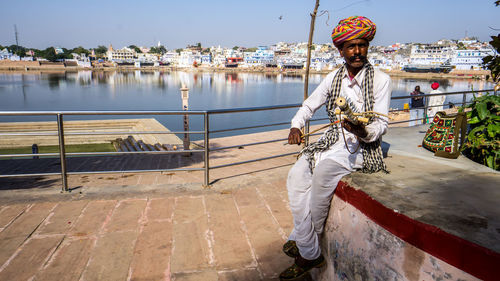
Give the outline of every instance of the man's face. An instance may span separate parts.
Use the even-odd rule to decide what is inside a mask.
[[[343,56],[348,66],[353,68],[358,69],[362,68],[367,61],[367,56],[369,44],[366,39],[354,39],[345,42],[339,50],[342,57]]]

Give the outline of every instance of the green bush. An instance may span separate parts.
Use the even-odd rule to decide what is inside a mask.
[[[499,137],[500,127],[500,114],[499,110],[500,102],[500,96],[489,94],[478,97],[474,96],[472,103],[459,110],[463,111],[466,107],[472,109],[467,112],[467,116],[469,127],[468,133],[462,148],[463,154],[475,161],[496,170],[500,169],[500,141]]]

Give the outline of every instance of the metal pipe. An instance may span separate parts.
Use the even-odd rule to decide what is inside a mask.
[[[99,174],[120,173],[138,173],[155,172],[159,172],[180,171],[201,171],[205,169],[203,168],[179,168],[177,169],[161,169],[153,170],[155,169],[141,170],[135,170],[115,171],[98,171],[78,172],[68,172],[69,175],[90,174]]]
[[[241,130],[258,128],[269,127],[275,126],[284,125],[290,124],[290,122],[280,122],[282,123],[277,123],[262,125],[251,126],[245,127],[233,128],[229,129],[215,130],[211,131],[211,133],[217,133],[231,131]]]
[[[59,134],[59,148],[61,167],[62,184],[63,186],[62,190],[63,192],[68,191],[67,174],[66,162],[65,147],[64,140],[63,119],[63,115],[61,114],[57,114],[58,136]]]
[[[288,104],[286,105],[282,105],[268,106],[258,107],[242,108],[222,109],[212,110],[208,110],[206,111],[210,114],[217,114],[236,113],[242,112],[263,111],[268,110],[283,109],[290,108],[299,107],[302,105],[300,104]]]
[[[176,154],[190,152],[196,153],[205,151],[201,149],[197,149],[195,150],[180,150],[158,151],[134,151],[112,152],[82,152],[66,153],[66,156],[108,156],[112,155],[129,154],[127,155],[134,154]],[[33,157],[33,154],[6,154],[4,155],[0,155],[0,158],[14,158]],[[43,153],[41,154],[36,154],[36,156],[59,156],[59,153]]]
[[[97,171],[75,172],[67,172],[67,175],[74,175],[95,174],[100,174],[123,173],[135,173],[158,172],[164,172],[187,171],[203,171],[205,168],[180,168],[176,169],[164,169],[132,170],[124,170]],[[21,174],[5,174],[0,175],[0,178],[11,177],[22,177],[39,176],[60,175],[60,172],[53,172],[51,173],[43,173]]]
[[[153,134],[182,134],[186,133],[191,134],[204,134],[204,131],[167,131],[169,132],[163,131],[124,131],[122,132],[69,132],[65,133],[66,136],[73,135],[130,135]],[[56,132],[52,133],[33,133],[28,132],[24,133],[0,133],[0,136],[55,136],[59,135]]]
[[[281,157],[298,154],[298,152],[291,152],[293,153],[289,153],[277,155],[261,158],[249,160],[238,162],[227,164],[220,165],[212,167],[211,169],[221,168],[226,167],[243,164],[254,162],[258,161],[271,159]]]
[[[205,111],[204,120],[204,128],[205,132],[204,139],[204,161],[205,165],[204,182],[204,187],[207,188],[209,187],[209,149],[210,151],[209,144],[209,113]]]
[[[470,91],[466,91],[450,92],[446,93],[430,94],[424,94],[420,96],[423,96],[427,97],[434,96],[444,96],[461,94],[468,93],[476,93],[493,91],[493,89],[489,89],[491,90],[486,90]],[[407,95],[409,96],[405,96],[391,97],[392,100],[403,99],[408,99],[413,97],[415,96]]]
[[[199,115],[203,115],[205,111],[0,111],[1,115],[53,115],[61,114],[66,115],[177,115],[186,114]]]
[[[243,147],[256,145],[263,144],[271,143],[281,141],[287,140],[287,138],[282,138],[280,139],[275,139],[267,141],[257,142],[244,144],[231,146],[214,148],[215,149],[211,149],[211,151],[215,151],[229,149]]]
[[[58,124],[59,148],[59,155],[61,159],[61,171],[63,183],[63,190],[67,191],[67,175],[86,174],[113,173],[133,173],[163,171],[191,171],[204,170],[205,173],[204,186],[209,186],[210,181],[209,176],[209,172],[210,168],[219,168],[263,160],[295,154],[295,153],[284,154],[229,164],[210,167],[209,162],[210,151],[209,144],[210,135],[209,120],[209,114],[218,114],[259,111],[281,109],[299,107],[301,104],[290,104],[284,105],[248,108],[238,108],[218,110],[202,111],[40,111],[36,112],[30,111],[0,111],[0,116],[19,115],[57,115]],[[185,114],[204,115],[205,131],[191,131],[190,133],[204,134],[204,149],[192,150],[189,152],[204,152],[205,160],[205,168],[199,168],[171,169],[159,170],[144,170],[110,171],[76,172],[67,172],[66,167],[66,155],[108,155],[131,154],[156,154],[183,153],[183,150],[174,151],[142,152],[130,152],[70,153],[65,153],[63,122],[63,115],[135,115],[150,115],[154,114],[163,115],[176,115]],[[0,177],[21,177],[32,176],[55,175],[60,173],[33,173],[30,174],[0,175]],[[458,94],[486,92],[494,90],[481,90],[479,91],[466,91],[435,94],[427,94],[424,96],[454,95]],[[55,136],[56,132],[41,132],[39,133],[0,133],[0,136],[5,135],[48,135]],[[272,142],[280,140],[269,141],[232,146],[215,149],[214,150],[226,149]],[[125,132],[124,134],[149,134],[153,133],[166,134],[181,133],[179,132],[161,132]],[[32,154],[18,154],[0,155],[0,158],[11,157],[32,157]],[[83,133],[73,132],[65,135],[105,134],[123,134],[119,132],[107,133]],[[57,153],[44,153],[37,156],[57,156]],[[413,96],[402,96],[400,97],[393,97],[390,99],[407,99]],[[229,129],[216,131],[215,132],[237,130],[242,128]],[[408,122],[408,120],[403,121],[393,122],[388,124],[395,124]],[[268,127],[275,124],[268,124],[254,127]],[[328,120],[326,117],[321,119],[313,119],[310,121]],[[287,123],[277,123],[277,125],[285,124]]]
[[[32,158],[34,155],[35,154],[2,154],[1,153],[0,158],[20,158],[27,157]],[[46,156],[59,156],[59,153],[39,153],[35,155],[37,156],[39,157]]]

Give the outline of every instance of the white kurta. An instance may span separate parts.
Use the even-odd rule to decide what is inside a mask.
[[[432,118],[438,111],[442,111],[444,102],[445,102],[446,96],[442,95],[440,96],[433,96],[429,97],[428,103],[429,109],[428,107],[427,117]],[[436,89],[431,91],[430,94],[438,94],[442,93],[441,91]]]
[[[339,140],[326,151],[316,153],[314,173],[312,175],[304,155],[299,159],[289,172],[287,183],[288,192],[291,210],[294,218],[294,228],[288,239],[296,241],[302,257],[309,259],[316,259],[320,254],[318,235],[323,231],[323,225],[327,215],[331,199],[339,180],[354,170],[362,167],[363,159],[360,147],[353,155],[347,150],[343,138],[339,135]],[[292,127],[301,128],[326,101],[328,95],[331,91],[332,80],[338,70],[329,74],[305,101],[292,120]],[[386,74],[374,69],[373,93],[374,97],[373,111],[384,114],[388,113],[391,91],[392,90],[390,77]],[[361,86],[365,75],[365,70],[361,70],[351,81],[346,72],[342,80],[340,95],[349,99],[360,111],[365,111],[363,94]],[[387,131],[388,121],[386,117],[377,118],[370,124],[366,126],[368,134],[362,141],[371,142],[376,140]],[[346,141],[350,151],[354,152],[359,145],[357,137],[353,134],[345,130]]]

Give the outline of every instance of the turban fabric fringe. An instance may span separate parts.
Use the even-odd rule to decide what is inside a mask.
[[[376,25],[372,21],[365,17],[359,16],[354,16],[341,20],[337,26],[333,29],[331,37],[333,42],[336,47],[347,41],[355,39],[365,39],[370,41],[374,38],[376,31]]]

